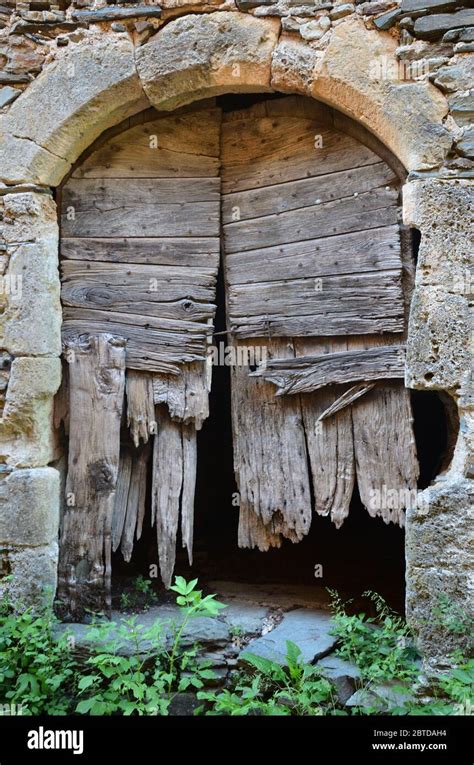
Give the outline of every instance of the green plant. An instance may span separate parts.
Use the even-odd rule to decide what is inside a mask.
[[[183,636],[190,620],[199,617],[216,617],[226,606],[215,599],[216,595],[208,595],[203,598],[202,591],[196,589],[197,579],[187,582],[183,577],[177,576],[174,584],[170,589],[177,593],[176,603],[180,608],[182,618],[181,622],[176,628],[170,651],[168,653],[168,664],[166,676],[168,683],[168,691],[171,692],[176,672],[176,664],[180,649]],[[189,683],[197,687],[203,687],[202,679],[212,679],[214,676],[207,663],[198,667],[194,661],[192,665],[196,682]],[[179,669],[181,673],[191,668],[191,659],[196,659],[196,648],[192,654],[188,649],[187,654],[183,654]],[[184,690],[182,683],[178,690]]]
[[[237,680],[233,690],[226,689],[217,692],[205,691],[198,693],[198,698],[211,706],[204,712],[209,715],[225,714],[232,715],[323,715],[330,709],[336,714],[345,714],[340,710],[336,709],[332,686],[320,673],[317,667],[303,661],[301,649],[291,641],[286,641],[285,667],[276,662],[247,652],[242,655],[242,659],[254,670],[251,676],[247,672]],[[202,712],[206,708],[202,707],[197,712]]]
[[[203,597],[201,591],[196,589],[197,579],[188,583],[181,577],[176,577],[173,589],[178,595],[176,599],[183,619],[177,624],[156,620],[151,627],[146,628],[136,623],[136,617],[125,620],[119,625],[112,623],[95,625],[88,630],[87,638],[99,648],[86,661],[88,673],[83,675],[78,682],[80,694],[84,696],[76,707],[76,712],[107,715],[118,713],[129,714],[166,714],[174,695],[190,687],[202,688],[206,680],[215,678],[207,663],[198,659],[198,646],[183,647],[182,638],[190,619],[197,617],[215,617],[224,606],[216,600],[214,595]]]
[[[7,598],[3,598],[0,610],[0,698],[1,702],[21,707],[22,714],[67,714],[72,708],[71,700],[75,682],[74,663],[67,634],[56,635],[54,631],[58,624],[51,609],[47,607],[36,610],[29,608],[19,611],[14,611]]]
[[[87,637],[96,648],[86,662],[87,673],[82,675],[78,682],[79,694],[85,697],[76,705],[76,711],[81,714],[108,715],[116,713],[131,714],[166,714],[170,702],[165,693],[165,683],[162,677],[160,662],[160,655],[163,651],[163,633],[162,624],[158,622],[147,628],[136,624],[136,617],[132,617],[118,625],[111,623],[93,626],[88,630]]]
[[[351,601],[343,603],[335,591],[329,590],[332,598],[334,633],[340,640],[336,651],[340,657],[356,664],[361,674],[362,680],[366,682],[381,682],[394,679],[401,681],[413,681],[419,671],[416,661],[419,656],[409,629],[405,621],[390,609],[380,595],[371,591],[364,592],[362,597],[368,597],[375,605],[376,617],[369,617],[364,613],[353,615],[347,614],[347,606]]]

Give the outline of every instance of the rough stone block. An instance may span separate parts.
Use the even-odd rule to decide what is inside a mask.
[[[136,54],[138,71],[149,99],[156,108],[169,110],[198,99],[226,92],[264,92],[270,90],[270,73],[271,57],[277,41],[280,23],[275,19],[258,19],[250,15],[227,12],[216,12],[202,15],[190,14],[170,22],[144,45],[137,49]]]
[[[48,64],[1,120],[0,130],[5,137],[0,146],[1,178],[8,183],[18,183],[24,181],[56,185],[60,182],[76,158],[106,129],[149,105],[136,72],[132,42],[124,36],[91,35],[77,43],[58,50],[56,59]],[[31,119],[31,114],[38,114],[41,108],[41,118]]]
[[[12,364],[11,373],[6,395],[3,417],[0,426],[0,440],[2,457],[7,464],[16,467],[31,467],[44,465],[55,458],[55,442],[52,423],[53,409],[53,398],[59,387],[61,376],[61,362],[59,358],[43,357],[44,358],[16,357]]]
[[[59,473],[53,467],[15,470],[0,482],[0,545],[9,545],[19,547],[27,546],[36,547],[50,544],[57,541],[59,517]]]
[[[31,548],[9,549],[0,550],[0,556],[3,562],[3,571],[7,571],[13,576],[11,580],[0,579],[0,598],[8,592],[8,596],[17,608],[22,608],[29,605],[38,605],[42,603],[52,603],[57,584],[58,544],[54,542],[49,545]]]

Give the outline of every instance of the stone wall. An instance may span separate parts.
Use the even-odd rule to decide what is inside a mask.
[[[419,229],[421,238],[408,341],[407,385],[412,388],[444,391],[457,408],[460,426],[452,463],[407,514],[407,609],[427,656],[444,652],[430,615],[440,591],[462,606],[469,598],[469,564],[468,514],[472,504],[473,451],[472,338],[471,319],[473,287],[469,261],[474,167],[473,98],[474,11],[458,0],[376,0],[360,3],[295,0],[194,0],[130,3],[85,0],[46,2],[0,2],[0,266],[2,270],[0,363],[1,431],[0,478],[0,545],[3,552],[1,575],[14,573],[16,593],[30,598],[56,583],[57,532],[59,509],[59,473],[53,466],[58,458],[52,422],[53,398],[60,381],[60,309],[57,264],[58,234],[53,193],[79,155],[106,129],[149,106],[169,110],[198,99],[227,92],[295,92],[322,100],[341,111],[340,128],[344,129],[344,113],[364,125],[398,157],[408,172],[404,193],[404,222]]]

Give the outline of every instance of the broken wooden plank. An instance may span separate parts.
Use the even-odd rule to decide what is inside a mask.
[[[311,522],[311,502],[304,433],[300,404],[297,398],[275,398],[273,388],[263,379],[249,377],[249,367],[245,365],[231,366],[233,442],[234,448],[234,468],[241,499],[241,508],[248,508],[260,518],[264,526],[274,525],[269,537],[270,541],[280,534],[293,541],[300,540],[308,533]],[[293,356],[293,346],[290,339],[274,339],[265,344],[271,357],[282,357]],[[239,544],[244,544],[245,534],[241,528]],[[239,345],[250,341],[238,341]]]
[[[182,426],[183,466],[183,481],[181,503],[181,533],[182,545],[187,551],[189,564],[192,565],[193,561],[194,510],[194,504],[197,468],[197,451],[196,428],[193,422]]]
[[[314,511],[321,516],[328,516],[338,529],[348,515],[354,487],[355,473],[351,410],[342,411],[329,420],[320,421],[320,415],[333,404],[340,394],[342,388],[326,386],[317,391],[300,397],[306,441],[313,486]],[[345,339],[297,338],[294,342],[296,359],[318,356],[342,354],[347,345]]]
[[[148,442],[150,434],[155,431],[155,413],[153,389],[153,379],[151,374],[142,373],[128,369],[126,376],[127,423],[134,445],[138,447],[141,439],[144,444]]]
[[[120,428],[125,386],[125,340],[104,334],[96,336],[89,336],[68,345],[70,407],[70,430],[67,480],[66,485],[66,505],[62,521],[58,586],[58,596],[66,613],[77,619],[85,614],[86,610],[111,612],[111,530],[120,451]]]
[[[127,340],[126,357],[126,367],[175,374],[179,374],[179,364],[194,361],[205,360],[207,351],[208,326],[197,322],[149,317],[126,313],[64,307],[63,313],[62,337],[64,341],[88,332],[109,332],[123,337]]]
[[[259,376],[278,386],[277,395],[281,396],[290,394],[309,393],[328,385],[349,383],[359,381],[369,382],[383,379],[404,378],[406,353],[404,345],[390,345],[325,354],[317,356],[309,355],[290,360],[271,359],[253,374]]]
[[[156,409],[157,432],[154,438],[152,500],[152,519],[156,524],[156,529],[160,571],[162,580],[166,588],[170,586],[174,569],[176,552],[176,542],[180,511],[180,501],[183,479],[183,464],[182,427],[181,423],[172,421],[165,407],[159,405]]]
[[[332,404],[319,416],[318,421],[321,421],[330,417],[339,411],[349,406],[355,401],[367,393],[375,387],[375,383],[368,383],[362,382],[350,388],[340,395],[333,404]]]
[[[410,391],[405,388],[402,379],[380,383],[351,407],[353,423],[356,472],[361,501],[372,517],[380,516],[386,523],[393,522],[404,526],[404,509],[415,501],[419,471],[413,427],[413,418],[411,407]],[[380,345],[380,336],[370,336],[362,338],[348,338],[348,347],[356,351],[362,348],[367,352]],[[384,340],[388,348],[394,349],[394,336],[387,336]]]
[[[162,404],[166,405],[172,419],[181,421],[186,424],[193,423],[196,430],[200,430],[204,421],[209,415],[209,405],[208,396],[210,388],[208,383],[206,366],[205,362],[195,362],[197,363],[182,365],[180,376],[158,375],[153,375],[153,381],[154,401],[155,405]]]
[[[130,481],[126,507],[126,511],[121,542],[121,550],[124,560],[128,563],[131,559],[133,550],[135,534],[137,530],[138,521],[140,518],[140,536],[145,510],[146,486],[147,462],[149,453],[146,448],[141,448],[138,453],[133,453]],[[136,537],[139,538],[138,532]]]
[[[132,466],[132,454],[130,448],[124,446],[121,450],[114,505],[112,524],[112,551],[115,552],[118,548],[121,542],[127,509],[127,504],[131,478]]]
[[[219,262],[219,252],[220,240],[216,237],[182,237],[148,238],[144,237],[136,238],[131,237],[117,238],[68,238],[62,237],[60,246],[62,258],[87,261],[93,261],[170,266],[205,268],[210,268],[217,274]]]

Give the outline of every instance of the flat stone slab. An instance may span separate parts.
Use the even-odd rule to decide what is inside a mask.
[[[330,652],[334,647],[337,641],[336,637],[330,634],[332,626],[332,620],[330,614],[326,612],[307,609],[297,609],[287,613],[279,625],[263,636],[253,639],[239,655],[249,652],[282,664],[286,664],[286,641],[290,640],[297,644],[302,650],[302,657],[305,662],[311,663]]]

